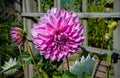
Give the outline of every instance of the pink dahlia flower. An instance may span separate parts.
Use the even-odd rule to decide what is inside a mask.
[[[33,37],[33,41],[35,45],[35,46],[40,52],[40,54],[44,55],[46,59],[56,60],[58,61],[62,60],[70,55],[74,53],[78,50],[80,49],[80,47],[82,44],[84,40],[83,31],[83,26],[81,25],[81,21],[80,21],[78,16],[74,13],[76,12],[70,11],[72,12],[68,12],[65,10],[59,10],[56,8],[51,8],[53,9],[49,10],[48,11],[42,18],[41,16],[40,22],[34,24],[32,29],[31,30],[32,35]]]
[[[19,48],[22,46],[25,41],[25,35],[23,34],[25,34],[23,30],[21,28],[17,27],[12,27],[10,31],[10,35],[11,35],[13,41],[18,47]]]

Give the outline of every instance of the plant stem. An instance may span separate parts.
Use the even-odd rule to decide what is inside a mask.
[[[67,56],[66,61],[67,59],[67,65],[69,71],[69,61]]]
[[[24,78],[26,78],[25,72],[24,61],[22,59],[22,65],[24,74]],[[21,48],[19,48],[20,56],[22,53]]]
[[[106,74],[106,78],[110,78],[110,70],[111,60],[111,56],[107,56],[107,69]]]
[[[41,78],[39,70],[35,62],[34,57],[32,51],[32,50],[27,39],[26,38],[27,47],[29,51],[28,51],[31,57],[36,70],[37,74],[38,74],[38,78]]]

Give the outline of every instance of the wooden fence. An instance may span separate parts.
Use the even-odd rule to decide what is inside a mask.
[[[84,43],[84,48],[88,51],[96,53],[106,54],[105,53],[109,55],[113,55],[111,54],[114,53],[120,54],[120,7],[119,9],[120,5],[120,1],[118,0],[114,0],[114,12],[106,13],[100,12],[96,13],[98,12],[93,13],[95,12],[87,12],[88,8],[88,0],[82,0],[82,12],[80,13],[75,13],[81,18],[86,18],[83,21],[83,22],[85,29],[85,38],[86,36]],[[111,51],[103,49],[102,50],[101,49],[93,47],[89,47],[88,44],[88,34],[87,30],[88,28],[87,23],[87,19],[90,18],[100,18],[98,17],[103,18],[113,18],[117,20],[118,22],[118,26],[113,32],[113,50]],[[28,34],[28,38],[31,39],[32,39],[30,32],[30,30],[34,22],[33,18],[38,19],[38,17],[40,17],[44,15],[44,13],[42,13],[42,9],[41,5],[42,7],[41,1],[43,0],[36,0],[38,1],[36,4],[35,0],[22,0],[22,14],[21,15],[23,19],[24,29]],[[118,62],[114,64],[114,76],[115,78],[119,78],[120,76],[120,60],[118,60]],[[26,77],[28,78],[32,78],[34,74],[33,69],[31,69],[32,65],[28,65],[30,66],[27,66],[26,73],[27,71],[26,75],[27,73]],[[54,7],[56,7],[60,9],[61,7],[61,0],[54,0]],[[35,50],[33,47],[33,51],[35,52]],[[32,43],[31,46],[33,46]],[[17,0],[20,1],[21,1],[21,0]],[[100,52],[100,51],[100,50],[102,51]]]

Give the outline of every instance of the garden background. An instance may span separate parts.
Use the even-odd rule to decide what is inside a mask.
[[[117,53],[119,56],[120,48],[119,50],[120,45],[120,41],[119,43],[120,37],[120,30],[119,21],[120,15],[119,4],[120,6],[119,0],[75,0],[33,0],[29,1],[23,0],[1,0],[0,7],[1,11],[0,9],[0,66],[3,66],[5,61],[9,60],[12,57],[16,57],[19,55],[19,51],[17,47],[12,41],[11,36],[10,38],[9,32],[11,27],[16,26],[23,28],[25,31],[29,33],[28,36],[29,40],[31,40],[30,28],[32,27],[33,22],[37,22],[39,19],[38,17],[42,16],[43,14],[47,12],[47,10],[53,7],[61,8],[62,9],[67,9],[65,10],[70,11],[72,10],[76,12],[82,21],[85,28],[85,34],[86,38],[84,42],[84,49],[81,53],[81,51],[77,52],[76,57],[70,57],[69,60],[73,62],[77,59],[81,59],[79,58],[83,55],[87,55],[89,52],[91,55],[95,55],[99,58],[100,62],[102,60],[107,61],[108,55],[112,55],[112,53]],[[115,69],[113,73],[115,77],[115,78],[119,78],[119,64],[114,64],[114,69]],[[25,73],[29,75],[30,76],[34,72],[30,69],[31,67],[32,66],[28,66],[27,70],[28,68],[29,73]],[[118,27],[117,27],[112,24],[117,21]],[[34,47],[32,48],[35,52],[34,46],[32,44],[30,45]],[[0,78],[2,78],[2,76],[0,76]],[[38,52],[34,53],[36,54]]]

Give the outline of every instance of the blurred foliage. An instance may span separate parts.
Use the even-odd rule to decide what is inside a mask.
[[[82,0],[62,0],[62,8],[67,9],[65,10],[70,11],[81,12],[82,8]]]
[[[89,46],[101,48],[107,49],[108,44],[109,46],[109,41],[105,39],[105,34],[108,33],[109,33],[109,29],[107,25],[109,24],[107,22],[111,20],[112,19],[100,18],[89,18],[88,21],[88,35],[89,33],[88,38]],[[94,0],[89,0],[88,8],[89,6],[88,11],[91,12],[111,12],[113,7],[113,5],[112,5],[110,0],[96,0],[92,1]]]
[[[43,12],[47,12],[47,10],[48,10],[53,7],[54,7],[54,0],[42,0],[42,10]]]
[[[2,61],[1,59],[1,64],[5,64],[3,63],[6,59],[7,60],[11,57],[16,57],[18,54],[19,53],[17,47],[13,44],[12,43],[11,36],[10,38],[9,31],[12,26],[16,26],[20,24],[19,23],[15,17],[16,17],[16,16],[13,5],[14,1],[13,0],[9,1],[11,0],[1,0],[0,5],[0,53],[1,57]]]

